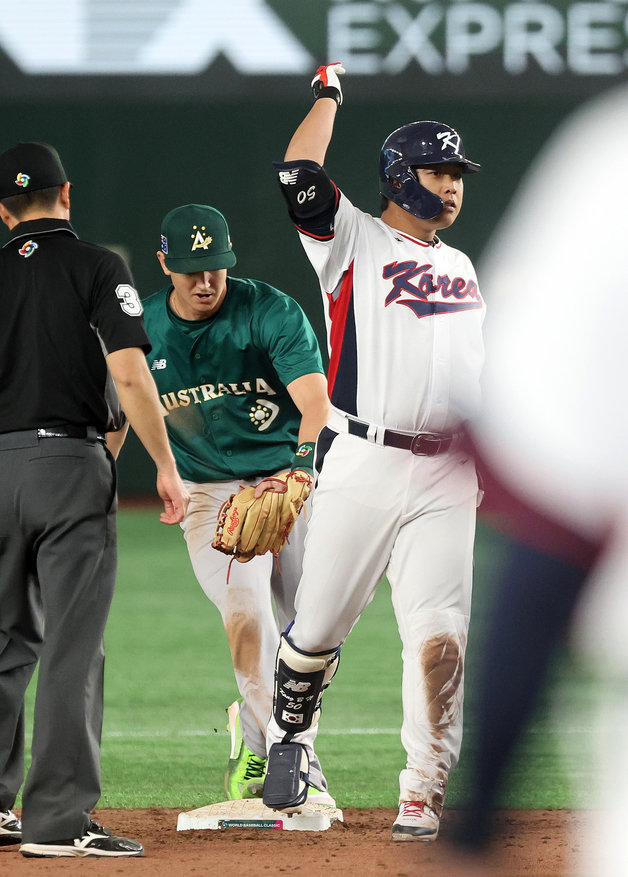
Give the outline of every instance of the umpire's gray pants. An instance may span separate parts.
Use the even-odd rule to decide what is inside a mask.
[[[113,593],[117,558],[115,463],[101,442],[70,438],[38,438],[35,431],[0,434],[0,679],[0,809],[12,808],[24,776],[24,694],[39,659],[39,671],[35,707],[31,765],[23,792],[23,843],[40,842],[82,836],[89,822],[89,814],[100,797],[100,749],[102,718],[104,656],[103,635]]]

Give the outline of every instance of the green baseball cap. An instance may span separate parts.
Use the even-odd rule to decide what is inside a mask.
[[[164,254],[166,267],[176,273],[187,274],[233,267],[236,263],[236,257],[233,252],[226,218],[217,210],[208,205],[196,204],[189,204],[171,210],[163,219],[161,225],[161,250]]]

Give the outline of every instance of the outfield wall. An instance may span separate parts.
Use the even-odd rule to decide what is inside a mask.
[[[470,157],[483,164],[484,173],[467,181],[463,213],[444,239],[477,260],[531,160],[555,127],[581,101],[625,80],[628,61],[628,2],[474,0],[330,0],[316,4],[271,0],[233,0],[226,11],[224,3],[80,0],[57,5],[35,0],[27,30],[16,11],[22,4],[9,2],[0,26],[0,148],[31,139],[51,142],[59,149],[73,184],[71,217],[80,236],[119,249],[129,261],[142,298],[160,287],[164,279],[156,260],[161,216],[174,206],[193,201],[213,204],[227,215],[238,263],[232,274],[262,278],[294,296],[304,307],[324,345],[323,317],[317,284],[288,220],[271,163],[281,157],[289,137],[310,104],[309,79],[317,63],[341,53],[346,64],[345,103],[339,113],[326,168],[343,190],[363,210],[378,211],[377,166],[380,143],[394,127],[421,118],[437,118],[459,129]],[[121,495],[135,495],[153,491],[153,467],[134,437],[130,438],[119,462]],[[592,162],[612,154],[612,132],[592,132]],[[557,194],[550,192],[544,209],[555,209]]]

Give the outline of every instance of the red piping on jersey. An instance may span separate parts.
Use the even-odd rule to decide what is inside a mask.
[[[352,261],[344,275],[340,286],[340,290],[336,299],[332,299],[332,293],[327,293],[329,316],[331,323],[329,338],[330,344],[330,360],[328,374],[328,391],[331,398],[338,368],[347,319],[348,309],[352,298],[354,261]]]
[[[331,240],[334,236],[334,232],[324,235],[318,235],[311,232],[307,230],[296,224],[294,225],[298,232],[308,237],[316,240],[325,241]]]
[[[439,238],[437,243],[433,245],[432,242],[426,242],[416,239],[397,230],[393,229],[394,232],[409,241],[423,247],[433,247],[437,248],[441,247],[442,243]]]

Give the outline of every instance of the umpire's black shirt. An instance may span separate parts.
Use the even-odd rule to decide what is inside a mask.
[[[92,426],[101,432],[120,426],[118,401],[104,356],[123,348],[140,347],[147,353],[150,347],[141,316],[143,310],[128,267],[122,258],[105,248],[79,240],[71,224],[61,219],[40,219],[18,223],[12,230],[10,240],[0,251],[0,433],[64,425]]]

